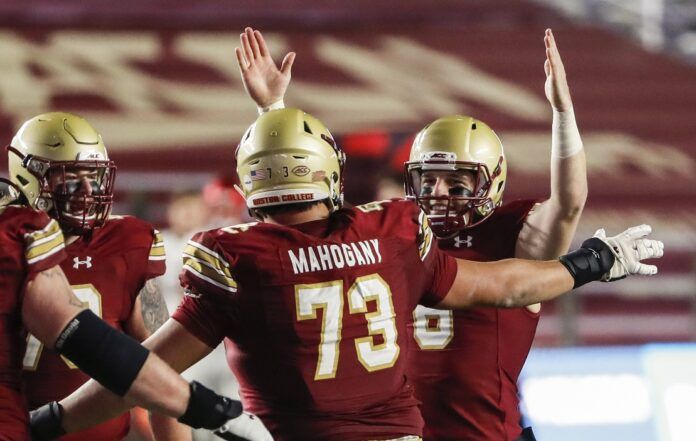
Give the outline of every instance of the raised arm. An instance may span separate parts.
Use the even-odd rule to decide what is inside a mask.
[[[436,307],[445,309],[461,309],[475,306],[518,307],[549,300],[591,281],[614,281],[632,274],[653,275],[657,273],[657,266],[643,264],[641,260],[661,257],[663,253],[663,244],[659,241],[647,239],[651,227],[646,225],[630,228],[619,235],[607,238],[603,230],[599,230],[594,237],[585,241],[579,249],[560,257],[558,261],[535,261],[516,259],[509,259],[493,262],[474,262],[461,260],[457,261],[458,269],[454,283],[446,297]]]
[[[516,257],[536,259],[553,259],[568,251],[586,200],[588,190],[587,183],[585,154],[576,121],[564,67],[551,30],[547,29],[544,38],[546,53],[544,68],[546,74],[545,93],[553,111],[552,136],[550,197],[531,212],[519,235],[515,253]]]
[[[260,113],[266,111],[284,107],[283,99],[291,78],[291,69],[296,55],[293,51],[286,54],[279,69],[272,59],[262,34],[257,30],[247,27],[240,37],[241,48],[234,48],[244,86],[248,94],[256,103]]]

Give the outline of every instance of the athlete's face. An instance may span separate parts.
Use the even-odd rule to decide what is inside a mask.
[[[59,186],[65,186],[65,193],[78,194],[83,194],[90,195],[99,187],[97,182],[98,178],[98,171],[93,169],[66,169],[64,173],[61,173],[57,171],[51,174],[50,179],[50,185],[52,189],[57,190]]]
[[[431,170],[422,172],[421,181],[420,196],[428,196],[445,197],[449,196],[458,197],[469,197],[473,195],[475,183],[474,173],[463,170],[453,171]],[[434,200],[430,201],[430,214],[436,215],[440,214],[444,214],[447,209],[448,200],[443,198],[442,200]],[[468,203],[466,200],[460,200],[454,199],[450,210],[454,209],[457,210],[464,209]]]
[[[66,168],[64,171],[60,169],[52,171],[49,177],[49,184],[54,194],[61,195],[60,199],[64,201],[60,208],[63,213],[69,216],[82,216],[86,208],[85,199],[82,198],[94,195],[99,195],[103,193],[100,183],[99,171],[95,169],[83,168]],[[88,216],[94,213],[86,213]]]

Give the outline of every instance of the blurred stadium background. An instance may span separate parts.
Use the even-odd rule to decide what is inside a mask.
[[[401,194],[401,171],[413,134],[433,118],[452,113],[469,113],[489,123],[504,141],[510,167],[505,199],[547,196],[551,110],[543,95],[543,30],[553,27],[566,68],[588,160],[590,194],[577,237],[590,236],[600,225],[613,234],[632,224],[650,223],[667,248],[659,277],[588,286],[544,307],[536,342],[522,385],[527,413],[541,440],[591,440],[676,441],[694,440],[696,425],[690,412],[696,407],[696,349],[688,343],[696,340],[696,0],[439,0],[367,0],[312,2],[305,0],[230,1],[120,0],[3,0],[0,4],[0,134],[7,144],[23,119],[52,109],[81,113],[99,129],[118,166],[116,213],[138,215],[168,230],[169,265],[176,268],[179,248],[192,230],[246,218],[240,202],[230,190],[229,177],[234,175],[234,149],[243,130],[256,118],[255,106],[245,97],[233,51],[246,24],[261,29],[278,58],[291,49],[299,53],[286,103],[317,115],[333,130],[347,154],[347,200],[354,204]],[[174,271],[168,291],[177,292]],[[170,310],[176,304],[176,294],[169,299]]]

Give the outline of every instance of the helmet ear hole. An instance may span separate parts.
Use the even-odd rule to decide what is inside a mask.
[[[505,181],[501,181],[498,185],[497,191],[500,192],[504,185]]]
[[[339,181],[339,177],[337,173],[335,172],[333,172],[331,176],[332,181],[335,183],[337,183]]]
[[[29,184],[29,182],[27,179],[20,175],[16,175],[16,180],[20,182],[22,186],[25,186]]]
[[[313,133],[309,125],[305,120],[304,123],[304,130],[306,133],[313,134]]]

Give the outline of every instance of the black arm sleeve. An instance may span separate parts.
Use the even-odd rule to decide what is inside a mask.
[[[133,339],[108,325],[89,310],[83,310],[72,319],[60,334],[55,345],[56,351],[68,358],[84,372],[108,389],[118,395],[123,396],[127,393],[149,355],[149,351]]]

